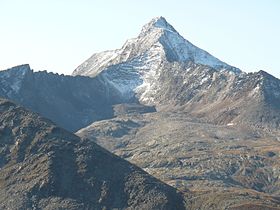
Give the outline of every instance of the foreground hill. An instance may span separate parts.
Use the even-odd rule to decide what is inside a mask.
[[[152,177],[137,167],[123,160],[101,148],[94,143],[85,139],[83,140],[72,134],[56,126],[49,121],[35,114],[4,99],[0,99],[0,209],[110,209],[184,209],[182,199],[175,189],[167,185]]]

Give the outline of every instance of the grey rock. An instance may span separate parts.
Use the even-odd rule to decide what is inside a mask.
[[[113,115],[113,105],[124,101],[118,97],[118,93],[114,92],[109,86],[105,84],[101,77],[95,78],[84,77],[80,76],[76,77],[60,75],[46,72],[47,71],[33,72],[28,65],[22,65],[4,71],[0,71],[0,78],[1,82],[0,87],[0,96],[6,98],[10,99],[30,109],[35,112],[39,113],[43,116],[50,119],[60,126],[70,131],[75,131],[93,122],[98,120],[111,118]]]

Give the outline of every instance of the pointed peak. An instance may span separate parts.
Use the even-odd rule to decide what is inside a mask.
[[[271,75],[270,74],[263,70],[259,70],[258,73],[259,74],[265,76]]]
[[[15,68],[24,70],[28,69],[26,70],[30,70],[31,69],[29,64],[21,64],[23,65],[19,65],[12,68]]]
[[[159,27],[168,25],[168,23],[164,17],[160,16],[158,17],[156,17],[151,20],[150,23],[154,25],[159,26]]]
[[[145,25],[144,26],[142,29],[140,36],[145,34],[155,28],[157,28],[173,32],[177,33],[177,32],[172,25],[169,24],[164,17],[161,16],[153,18],[150,22]]]
[[[274,76],[263,70],[261,70],[257,72],[257,75],[259,75],[263,78],[261,79],[267,79],[280,80]]]
[[[21,74],[23,75],[27,73],[28,71],[32,71],[29,64],[23,64],[21,65],[15,66],[6,70],[6,71],[11,72],[13,72],[17,74]]]

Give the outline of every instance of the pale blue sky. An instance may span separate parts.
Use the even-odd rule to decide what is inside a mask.
[[[0,70],[28,62],[34,70],[45,70],[69,74],[81,63],[95,52],[112,49],[120,48],[126,39],[137,36],[140,32],[142,26],[155,16],[164,16],[169,23],[173,25],[178,32],[195,45],[207,51],[220,59],[245,71],[257,71],[262,69],[280,78],[280,60],[279,56],[280,42],[280,0],[274,0],[140,0],[35,0],[0,0]]]

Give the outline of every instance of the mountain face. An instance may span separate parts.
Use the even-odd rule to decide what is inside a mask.
[[[195,46],[181,36],[162,16],[154,19],[143,27],[140,35],[136,38],[128,40],[121,49],[94,54],[94,55],[78,67],[73,73],[73,75],[84,75],[92,77],[102,77],[111,87],[119,92],[119,97],[125,100],[135,98],[142,104],[152,106],[156,106],[157,110],[168,109],[178,109],[196,117],[202,118],[206,121],[222,124],[237,123],[249,124],[253,126],[261,126],[273,128],[279,128],[280,109],[278,105],[280,100],[280,81],[263,71],[248,74],[219,60],[205,51]]]
[[[161,73],[154,84],[159,89],[150,95],[156,103],[157,110],[171,110],[183,112],[189,116],[199,118],[207,122],[224,125],[231,124],[242,124],[246,126],[263,127],[271,129],[280,129],[280,109],[279,105],[280,99],[280,80],[262,71],[247,74],[245,73],[235,74],[229,71],[220,71],[210,67],[192,63],[189,63],[183,66],[176,63],[168,63],[161,69]]]
[[[153,103],[153,98],[148,96],[157,90],[154,84],[153,84],[161,73],[161,70],[165,62],[174,63],[172,62],[185,63],[192,62],[198,64],[206,65],[221,70],[225,69],[239,74],[240,70],[225,63],[219,60],[205,51],[195,46],[181,36],[163,17],[159,17],[152,20],[151,22],[144,26],[139,36],[136,38],[128,40],[121,49],[94,54],[94,55],[78,67],[73,73],[73,75],[84,75],[94,77],[97,75],[102,75],[120,91],[124,97],[132,97],[135,93],[141,102],[148,103]]]
[[[163,17],[154,18],[154,19],[143,27],[140,35],[136,38],[130,39],[125,43],[121,49],[103,52],[95,54],[85,62],[78,67],[73,73],[73,75],[80,75],[95,76],[109,67],[118,64],[126,62],[133,62],[134,61],[139,64],[135,70],[145,73],[150,70],[149,68],[155,64],[157,68],[161,62],[166,60],[170,62],[179,62],[179,63],[191,61],[195,63],[209,66],[218,69],[228,69],[236,73],[240,72],[240,70],[225,63],[216,58],[205,51],[195,46],[191,43],[183,38]],[[133,70],[131,69],[127,69],[127,73]]]
[[[183,201],[180,195],[171,187],[150,176],[139,168],[123,160],[103,149],[91,141],[85,139],[81,139],[63,129],[56,126],[49,121],[20,107],[9,101],[0,98],[0,196],[0,209],[99,209],[184,209]]]
[[[102,78],[74,77],[48,73],[46,71],[40,72],[33,72],[28,65],[22,65],[4,71],[0,71],[0,96],[15,101],[32,110],[39,113],[43,116],[48,118],[69,131],[75,131],[95,121],[112,117],[112,104],[120,103],[121,99],[117,98],[117,93],[108,86],[106,86]]]

